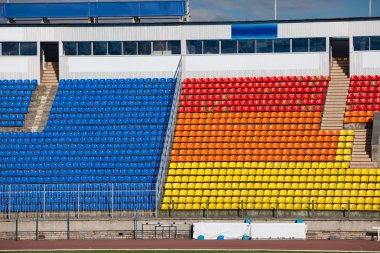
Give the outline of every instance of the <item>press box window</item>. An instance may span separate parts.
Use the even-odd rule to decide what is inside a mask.
[[[122,53],[122,43],[120,42],[108,42],[108,54],[111,55],[121,55]]]
[[[19,49],[20,43],[16,42],[3,42],[2,45],[2,55],[5,56],[18,56],[19,54]]]
[[[237,52],[237,41],[235,40],[222,40],[221,43],[221,53],[224,54],[232,54],[230,53],[236,54]]]
[[[309,40],[305,38],[302,38],[298,39],[292,39],[292,52],[308,52],[309,50],[308,41]]]
[[[72,56],[73,55],[77,55],[77,43],[75,42],[64,42],[63,45],[64,55]]]
[[[290,52],[290,40],[288,39],[276,39],[278,40],[274,40],[274,51],[275,53]]]
[[[268,39],[265,39],[261,40],[256,40],[256,52],[259,53],[272,53],[273,51],[273,40]]]
[[[107,42],[93,42],[93,55],[107,55]]]
[[[206,40],[204,41],[203,42],[203,54],[219,54],[219,40]]]
[[[20,55],[23,56],[36,56],[37,54],[37,43],[35,42],[24,42],[20,43]]]
[[[123,42],[123,54],[126,55],[137,55],[137,42],[133,41],[129,41],[127,42]]]
[[[369,37],[353,37],[354,49],[354,51],[365,51],[369,50]]]
[[[151,55],[152,53],[151,42],[149,41],[141,41],[143,42],[138,42],[138,54],[141,55]]]
[[[189,40],[191,41],[187,41],[187,53],[190,54],[202,54],[202,41],[198,40],[192,40],[194,41]]]
[[[78,55],[91,55],[91,42],[78,42]]]
[[[380,50],[380,36],[372,36],[374,37],[370,37],[370,50]]]
[[[238,40],[238,53],[254,53],[255,46],[255,42],[256,41],[247,39],[248,40]]]
[[[310,47],[310,52],[326,52],[326,39],[324,38],[311,38],[309,39]]]
[[[168,51],[171,51],[172,54],[181,54],[181,42],[179,41],[168,41],[167,44]]]

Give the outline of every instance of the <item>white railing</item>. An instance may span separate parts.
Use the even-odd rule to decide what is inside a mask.
[[[179,98],[181,93],[182,73],[182,56],[177,67],[174,77],[175,82],[176,82],[172,105],[171,107],[170,116],[166,133],[165,141],[161,157],[161,161],[159,171],[157,176],[156,189],[156,217],[157,217],[161,202],[162,198],[164,185],[169,165],[170,159],[170,155],[174,134],[175,129],[177,121],[177,117],[179,102]]]

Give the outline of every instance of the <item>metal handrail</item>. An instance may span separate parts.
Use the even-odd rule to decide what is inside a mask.
[[[179,98],[181,93],[182,67],[182,57],[181,57],[174,76],[176,83],[170,115],[168,126],[166,134],[165,141],[161,157],[161,161],[159,171],[157,176],[156,189],[156,208],[155,213],[157,217],[162,197],[163,188],[166,177],[170,159],[170,155],[174,134],[175,127],[177,122],[178,107],[179,103]]]

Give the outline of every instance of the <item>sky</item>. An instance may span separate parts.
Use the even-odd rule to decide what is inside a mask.
[[[274,20],[274,4],[275,0],[190,0],[190,12],[192,21],[235,21],[258,20]],[[369,13],[369,4],[370,0],[277,0],[277,19],[281,20],[292,19],[325,18],[360,17],[368,17]],[[95,0],[0,0],[0,2],[65,2],[78,2],[97,1]],[[380,17],[380,0],[372,0],[372,16],[376,16]],[[117,0],[98,0],[101,1],[119,1]]]

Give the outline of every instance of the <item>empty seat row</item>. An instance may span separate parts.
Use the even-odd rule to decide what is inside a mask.
[[[214,107],[198,106],[184,107],[180,107],[178,111],[181,113],[187,112],[191,113],[210,112],[284,112],[288,111],[292,112],[296,111],[297,112],[305,111],[316,112],[323,112],[323,106],[319,105],[306,105],[298,106],[300,105],[288,106],[274,105],[272,106],[218,106]]]
[[[222,113],[179,113],[177,119],[188,119],[195,118],[199,119],[228,118],[321,118],[321,112],[247,112],[239,113],[241,112],[233,113],[229,113],[226,112]]]
[[[360,80],[365,81],[376,80],[380,80],[379,75],[353,75],[351,78],[351,80],[355,81]]]
[[[120,182],[131,183],[139,183],[154,182],[155,177],[151,175],[145,176],[136,176],[138,175],[130,176],[87,176],[81,175],[83,176],[58,176],[46,177],[40,176],[32,177],[34,176],[28,177],[17,176],[3,177],[0,178],[0,184],[17,184],[21,183],[30,184],[36,183],[39,184],[62,183],[68,182],[79,183],[97,183],[101,182],[114,183]]]
[[[262,77],[264,76],[261,76],[257,77],[228,77],[222,78],[224,77],[214,78],[184,78],[183,83],[217,83],[240,82],[238,83],[247,82],[287,82],[315,81],[326,80],[330,80],[330,76],[270,76]]]
[[[223,101],[246,100],[261,100],[259,99],[268,100],[280,100],[287,99],[285,100],[293,99],[291,100],[302,99],[322,99],[326,98],[324,93],[311,94],[311,93],[283,94],[271,94],[273,93],[268,94],[264,93],[265,94],[237,94],[215,95],[180,95],[180,101]]]
[[[131,84],[152,84],[163,83],[161,84],[170,83],[175,83],[177,80],[174,78],[135,78],[131,79],[129,78],[127,79],[61,79],[59,82],[60,86],[62,84],[124,84],[122,83]]]
[[[223,88],[215,89],[192,89],[182,88],[182,95],[204,95],[215,94],[213,95],[220,94],[261,94],[270,93],[274,94],[285,93],[291,94],[289,93],[325,93],[328,89],[325,87],[275,87],[271,88],[227,88],[221,89]]]
[[[229,168],[233,168],[234,173],[241,175],[241,169],[259,169],[257,170],[250,170],[253,174],[253,172],[261,174],[264,174],[265,170],[263,169],[267,169],[266,172],[276,173],[276,169],[289,169],[288,173],[300,173],[304,170],[298,170],[301,169],[311,169],[305,172],[312,174],[315,174],[315,169],[323,169],[323,171],[329,171],[329,169],[349,169],[349,162],[336,162],[332,163],[318,162],[308,162],[267,162],[214,162],[199,162],[185,163],[181,162],[177,163],[170,163],[169,168],[171,169],[175,169],[176,173],[180,173],[180,169],[206,169],[210,169]],[[380,170],[375,169],[371,170],[367,169],[355,169],[355,174],[369,174],[370,170],[372,175],[375,172],[380,173]],[[291,169],[299,169],[291,172],[290,168]]]

